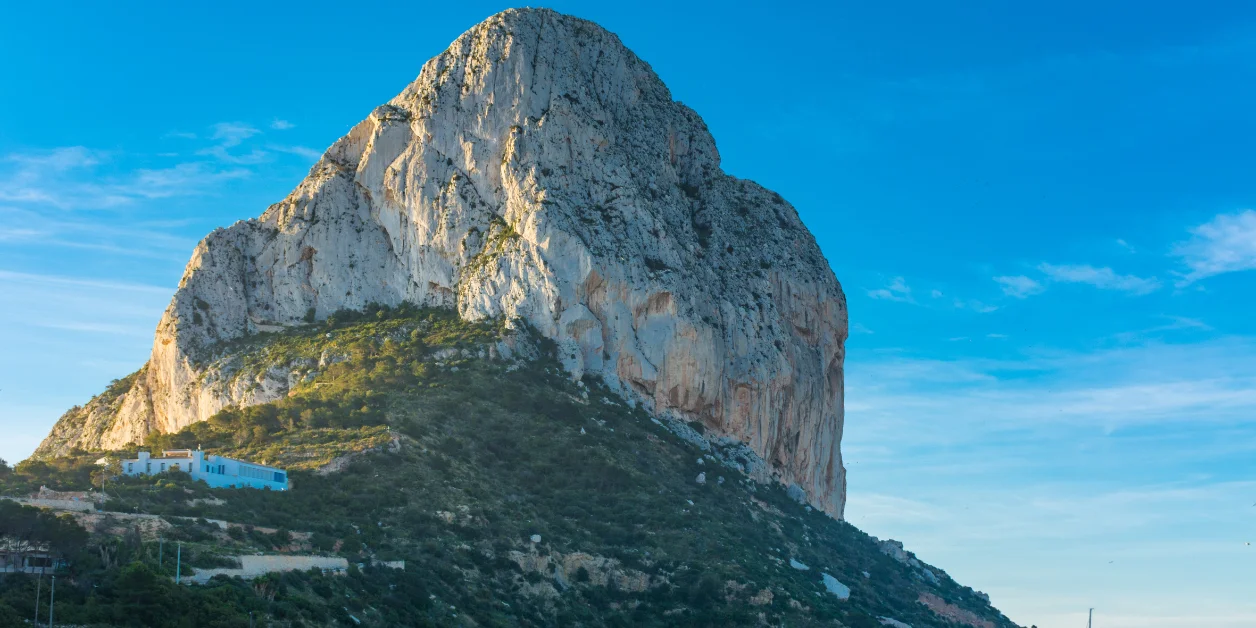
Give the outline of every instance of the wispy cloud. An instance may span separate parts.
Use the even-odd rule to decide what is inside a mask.
[[[198,158],[162,168],[127,166],[142,156],[113,153],[77,146],[13,153],[0,157],[0,200],[23,206],[42,206],[60,209],[110,209],[129,205],[140,199],[156,199],[204,193],[227,181],[249,177],[252,173],[251,166],[270,160],[272,152],[295,155],[308,160],[317,159],[322,152],[300,145],[268,144],[264,148],[256,145],[262,130],[244,122],[223,122],[212,125],[206,135],[182,131],[170,131],[165,137],[213,143],[192,151]],[[269,126],[276,131],[293,127],[287,121],[277,120]],[[168,157],[177,157],[176,153],[161,153]]]
[[[1038,267],[1051,281],[1062,283],[1078,283],[1090,285],[1100,289],[1120,291],[1135,295],[1144,295],[1156,291],[1162,284],[1155,278],[1144,278],[1132,275],[1120,275],[1108,267],[1096,267],[1084,264],[1076,265],[1056,265],[1042,262]]]
[[[1212,331],[1213,327],[1198,319],[1179,316],[1165,316],[1171,321],[1169,324],[1155,328],[1160,330],[1195,329],[1205,331]]]
[[[274,130],[287,130],[295,127],[295,125],[287,120],[280,119],[276,119],[270,123],[270,128]]]
[[[29,240],[45,236],[47,232],[26,228],[0,227],[0,242]]]
[[[0,163],[14,164],[14,168],[0,169],[0,200],[21,205],[46,206],[61,209],[92,209],[113,208],[129,204],[138,199],[152,199],[202,193],[223,181],[247,177],[251,172],[242,168],[219,168],[203,162],[182,163],[172,167],[155,169],[143,168],[112,174],[99,172],[97,168],[108,161],[106,154],[81,147],[65,147],[49,151],[9,154]]]
[[[0,243],[13,247],[56,247],[100,251],[130,257],[158,258],[182,264],[195,243],[195,239],[171,233],[167,229],[187,225],[186,220],[177,225],[144,223],[117,223],[95,213],[70,213],[58,212],[48,213],[9,207],[0,207],[0,221],[9,226],[0,227]]]
[[[79,287],[116,291],[149,293],[167,295],[173,292],[172,288],[154,285],[76,277],[18,272],[5,270],[0,270],[0,280],[43,286],[53,285]]]
[[[24,166],[23,172],[28,172],[38,169],[50,169],[56,171],[61,171],[92,166],[100,163],[104,156],[102,152],[90,150],[82,146],[56,148],[51,150],[32,153],[17,153],[9,155],[5,160],[19,163]]]
[[[293,154],[309,159],[317,159],[322,156],[322,152],[312,148],[301,146],[293,146],[277,145],[271,144],[266,147],[267,149],[278,152]]]
[[[252,149],[248,152],[243,154],[232,154],[225,145],[217,145],[196,151],[197,155],[212,157],[217,160],[226,163],[241,165],[252,165],[264,162],[268,156],[268,152],[255,148]]]
[[[953,306],[957,309],[961,309],[970,310],[979,313],[989,313],[999,310],[998,306],[993,305],[974,299],[963,299],[957,298],[953,300]]]
[[[873,299],[913,304],[918,304],[911,288],[904,277],[899,276],[891,279],[890,284],[882,288],[870,289],[865,290],[866,294]],[[992,305],[978,300],[955,297],[947,301],[935,302],[926,302],[926,307],[945,307],[947,303],[956,309],[968,310],[980,313],[987,313],[999,310],[998,306]],[[928,296],[935,301],[944,297],[944,293],[937,289],[931,289]]]
[[[1165,323],[1138,330],[1122,332],[1115,334],[1114,338],[1122,342],[1144,342],[1148,340],[1163,336],[1165,332],[1209,332],[1215,329],[1201,320],[1193,318],[1178,316],[1166,315],[1161,317]]]
[[[103,334],[143,338],[148,338],[152,336],[152,331],[145,327],[121,324],[113,324],[94,322],[79,322],[69,321],[65,322],[51,321],[33,321],[32,326],[50,329],[91,334]]]
[[[857,366],[848,366],[848,416],[900,442],[910,441],[935,445],[958,437],[980,438],[979,434],[1012,429],[1042,431],[1065,425],[1110,429],[1136,425],[1247,422],[1256,410],[1256,339],[1225,338],[1188,345],[1148,344],[1097,351],[1041,353],[1014,359],[970,359],[944,360],[890,356],[863,359]],[[902,432],[908,424],[912,426],[910,436]],[[1190,370],[1181,370],[1181,364],[1191,364]]]
[[[247,124],[238,122],[226,122],[222,123],[218,123],[212,126],[213,132],[211,138],[215,140],[219,140],[221,145],[227,147],[233,147],[238,145],[248,138],[260,133],[260,130]]]
[[[124,194],[149,198],[165,198],[194,193],[228,180],[245,178],[251,175],[250,171],[242,168],[216,169],[202,163],[184,163],[170,168],[160,169],[141,169],[136,171],[133,181],[128,184],[116,187]]]
[[[969,502],[979,506],[979,512],[966,512],[933,500],[897,497],[884,494],[852,494],[849,508],[858,514],[858,521],[873,528],[904,525],[945,526],[947,541],[964,544],[1007,539],[1067,540],[1075,542],[1117,534],[1127,534],[1166,521],[1176,523],[1205,521],[1206,517],[1196,514],[1202,505],[1215,508],[1256,489],[1256,482],[1200,483],[1196,482],[1139,486],[1114,490],[1042,485],[1018,495],[985,487],[958,489]],[[1105,564],[1110,557],[1131,557],[1125,547],[1111,547],[1101,556]],[[1167,550],[1163,543],[1155,548],[1142,547],[1140,553]]]
[[[911,303],[915,302],[911,294],[911,289],[906,283],[903,277],[895,277],[887,287],[877,289],[867,290],[868,296],[874,299]]]
[[[77,197],[86,201],[93,207],[113,206],[126,201],[122,196],[96,185],[74,185],[76,172],[90,169],[105,160],[106,154],[79,146],[72,146],[25,153],[12,153],[0,160],[0,200],[18,203],[36,203],[64,207],[70,198]],[[12,164],[7,168],[3,168],[2,164]]]
[[[1213,220],[1190,230],[1192,237],[1174,247],[1174,253],[1190,271],[1181,275],[1178,286],[1183,287],[1196,281],[1220,274],[1256,269],[1256,211],[1248,209],[1237,213],[1217,215]]]
[[[1023,299],[1035,294],[1040,293],[1046,289],[1041,283],[1029,277],[1022,275],[1015,276],[997,276],[993,278],[995,282],[999,283],[1004,294],[1016,298]]]
[[[16,327],[39,328],[116,336],[148,337],[175,287],[78,276],[0,270],[0,290],[5,296],[6,308],[0,308],[0,324],[11,330]]]
[[[197,151],[198,155],[210,156],[220,161],[235,164],[256,164],[265,161],[268,152],[255,148],[244,154],[233,154],[229,149],[238,147],[246,140],[261,133],[259,129],[247,124],[239,122],[222,122],[212,126],[211,139],[217,141],[217,144]]]

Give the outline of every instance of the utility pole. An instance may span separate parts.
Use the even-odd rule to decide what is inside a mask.
[[[177,556],[176,579],[176,584],[180,584],[181,568],[181,542],[179,542],[177,548]]]
[[[1092,624],[1093,622],[1093,608],[1090,608],[1089,611],[1088,624],[1088,628],[1093,628]]]
[[[42,578],[43,572],[41,571],[39,577],[37,581],[37,593],[35,603],[35,612],[34,625],[38,626],[39,604],[41,596],[42,582]]]
[[[55,573],[51,578],[50,608],[49,617],[49,628],[52,628],[54,624],[55,610]]]

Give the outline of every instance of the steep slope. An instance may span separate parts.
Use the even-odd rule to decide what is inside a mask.
[[[257,625],[472,626],[810,626],[881,628],[883,618],[918,628],[1012,627],[985,597],[912,556],[800,503],[783,486],[752,481],[737,448],[704,446],[622,400],[593,375],[572,382],[557,360],[557,347],[532,330],[509,330],[498,320],[464,321],[448,310],[402,308],[332,316],[332,322],[241,340],[230,347],[239,381],[250,381],[276,365],[297,365],[292,392],[281,400],[223,412],[176,433],[149,435],[150,448],[203,446],[217,453],[283,465],[291,470],[291,492],[214,489],[179,474],[109,481],[107,510],[139,514],[132,523],[151,526],[146,540],[109,526],[97,542],[158,570],[158,529],[166,540],[165,573],[172,573],[170,542],[180,540],[184,565],[211,567],[254,553],[335,555],[368,567],[339,578],[299,571],[249,584],[224,580],[140,599],[110,592],[113,574],[90,572],[97,560],[76,561],[75,586],[58,592],[58,619],[75,624],[134,624],[137,612],[174,607],[199,608],[212,599],[219,626],[248,626],[247,612],[256,611]],[[99,454],[26,463],[0,485],[0,494],[45,487],[82,491]],[[148,612],[149,626],[179,625],[183,614]],[[405,561],[404,570],[370,568],[377,561]],[[244,524],[223,530],[205,519]],[[151,515],[163,516],[170,526],[154,524]],[[139,568],[118,560],[122,573]],[[119,533],[130,547],[117,550]]]
[[[845,500],[845,474],[839,449],[843,423],[843,363],[847,324],[845,295],[794,208],[773,192],[721,172],[715,142],[696,113],[674,100],[659,78],[612,34],[592,23],[547,10],[509,10],[471,29],[424,66],[417,80],[332,146],[293,193],[256,218],[213,232],[197,246],[176,294],[158,326],[150,360],[125,392],[69,412],[40,448],[39,455],[124,446],[155,432],[174,432],[228,407],[261,403],[285,396],[293,383],[283,365],[243,385],[225,370],[218,348],[238,338],[322,319],[338,309],[407,302],[452,308],[468,321],[489,318],[524,321],[558,344],[563,367],[574,379],[590,373],[660,418],[699,423],[711,434],[742,442],[767,463],[762,473],[799,486],[815,506],[840,518]]]

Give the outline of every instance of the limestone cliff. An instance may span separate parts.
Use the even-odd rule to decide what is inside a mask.
[[[703,423],[709,432],[739,439],[765,459],[783,482],[798,484],[813,504],[840,518],[845,500],[845,474],[839,449],[843,423],[843,362],[848,317],[843,292],[814,240],[789,204],[769,189],[723,174],[714,140],[697,114],[676,100],[647,64],[625,48],[616,36],[589,22],[547,10],[509,10],[472,28],[424,66],[417,80],[330,147],[295,191],[258,217],[211,233],[196,247],[177,291],[159,324],[150,360],[124,393],[68,414],[39,451],[49,455],[73,446],[110,448],[139,440],[151,430],[174,431],[230,406],[268,401],[286,393],[288,374],[279,369],[246,384],[220,377],[212,364],[228,340],[320,319],[342,308],[408,302],[454,308],[465,318],[524,319],[559,344],[562,360],[573,376],[592,373],[659,415]]]

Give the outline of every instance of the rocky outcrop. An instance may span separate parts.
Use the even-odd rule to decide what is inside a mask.
[[[73,407],[62,415],[36,451],[35,456],[64,454],[75,448],[94,449],[105,449],[114,448],[141,440],[154,429],[151,404],[145,392],[147,377],[147,365],[131,375],[112,382],[106,390],[93,398],[86,405]]]
[[[558,344],[562,362],[573,376],[594,375],[658,415],[702,423],[708,433],[738,439],[763,457],[781,480],[801,487],[811,503],[838,517],[844,506],[845,476],[839,448],[843,422],[843,357],[848,322],[844,294],[810,233],[784,198],[758,185],[723,173],[714,140],[697,114],[676,101],[649,66],[598,25],[548,10],[510,10],[487,19],[423,66],[419,78],[330,147],[295,191],[258,217],[212,233],[196,247],[176,293],[158,326],[151,359],[100,430],[64,432],[41,452],[69,446],[111,447],[135,441],[151,430],[176,431],[229,405],[263,401],[280,389],[246,398],[204,377],[211,349],[242,336],[318,320],[339,309],[404,302],[455,308],[464,318],[524,319]]]

